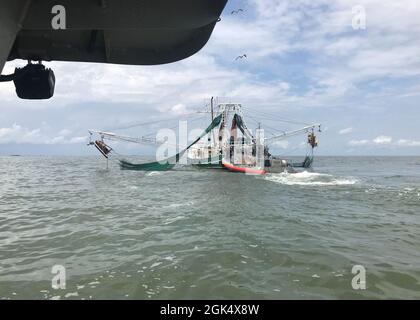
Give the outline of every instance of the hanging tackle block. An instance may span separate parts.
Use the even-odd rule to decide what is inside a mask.
[[[107,159],[109,154],[112,150],[112,148],[111,148],[104,143],[103,141],[97,140],[94,143],[95,147],[100,151],[103,156]]]

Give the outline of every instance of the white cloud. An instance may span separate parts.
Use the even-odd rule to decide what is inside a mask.
[[[20,130],[20,126],[16,124],[13,124],[13,126],[9,128],[0,128],[0,139],[4,139],[13,134],[17,131]]]
[[[63,129],[59,131],[58,135],[63,136],[67,136],[71,134],[71,131],[67,129]]]
[[[365,139],[361,140],[353,140],[349,141],[349,144],[352,146],[362,146],[367,145],[371,142],[369,140]]]
[[[273,143],[273,146],[282,148],[283,149],[287,149],[289,146],[289,142],[286,140],[279,140],[281,141],[277,141]]]
[[[76,144],[83,143],[87,141],[87,137],[66,137],[69,132],[61,130],[56,136],[53,132],[46,132],[46,130],[42,128],[38,128],[32,129],[24,127],[18,124],[14,124],[10,127],[6,127],[0,128],[0,144],[44,144],[48,145],[69,144]],[[60,133],[64,133],[64,135],[60,135]]]
[[[418,147],[420,147],[420,140],[413,140],[401,139],[396,142],[396,145],[401,146]]]
[[[420,140],[404,139],[400,139],[396,141],[393,141],[392,137],[383,135],[381,135],[371,140],[367,139],[357,140],[353,140],[349,141],[349,145],[354,146],[383,146],[404,147],[419,147],[420,145]]]
[[[347,127],[349,128],[345,128],[338,131],[340,132],[337,132],[341,135],[343,135],[351,133],[354,131],[353,127]]]
[[[170,108],[170,113],[177,115],[184,115],[188,113],[190,113],[189,112],[184,104],[177,104]]]
[[[383,145],[391,144],[392,142],[392,137],[382,135],[377,137],[373,140],[373,142],[374,144]]]
[[[70,144],[75,144],[86,143],[88,139],[86,136],[82,136],[78,137],[72,137],[69,141]]]
[[[44,142],[41,136],[39,128],[32,129],[25,128],[15,123],[10,127],[0,128],[0,144],[13,143],[40,143]]]

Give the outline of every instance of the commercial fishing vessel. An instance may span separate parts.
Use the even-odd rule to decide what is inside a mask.
[[[263,174],[271,172],[294,172],[299,168],[310,168],[314,160],[314,150],[318,145],[318,139],[314,132],[321,131],[321,125],[317,123],[307,125],[291,131],[280,131],[280,133],[265,137],[263,128],[259,125],[254,135],[247,125],[244,118],[242,105],[238,103],[219,103],[214,106],[212,97],[209,113],[210,117],[210,123],[194,141],[183,147],[170,141],[160,141],[154,138],[144,137],[133,137],[121,135],[111,132],[96,130],[89,130],[90,138],[89,145],[94,145],[107,160],[112,156],[117,159],[121,169],[125,170],[148,171],[161,171],[172,170],[180,167],[184,168],[207,169],[220,169],[251,174]],[[136,163],[118,155],[110,145],[112,141],[122,141],[139,144],[154,145],[161,147],[167,147],[166,157],[159,156],[153,161]],[[292,162],[285,158],[272,155],[269,148],[272,143],[305,133],[310,151],[301,162]]]

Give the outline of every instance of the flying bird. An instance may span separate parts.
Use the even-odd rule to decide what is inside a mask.
[[[235,61],[240,59],[247,58],[247,56],[248,55],[245,54],[241,55],[235,58]]]
[[[244,10],[240,8],[241,9],[231,11],[231,15],[235,14],[239,14],[239,12],[243,12]]]

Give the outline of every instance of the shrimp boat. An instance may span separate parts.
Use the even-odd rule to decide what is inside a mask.
[[[212,169],[218,169],[236,172],[259,175],[274,172],[295,172],[301,168],[307,169],[312,166],[314,158],[314,150],[318,145],[318,140],[315,131],[321,131],[321,125],[317,123],[313,124],[308,124],[300,128],[290,131],[277,131],[281,132],[265,138],[264,129],[259,125],[254,135],[247,125],[244,118],[242,105],[238,103],[218,103],[214,108],[214,101],[212,97],[209,112],[211,122],[194,141],[181,147],[178,143],[174,149],[174,143],[147,137],[134,137],[119,135],[112,132],[96,130],[89,130],[90,138],[89,145],[94,145],[107,160],[113,157],[117,159],[119,165],[122,170],[149,171],[162,171],[173,170],[177,168]],[[162,157],[156,156],[155,161],[135,163],[120,156],[110,145],[112,141],[121,141],[149,145],[154,145],[171,150],[175,150],[179,152],[165,152],[170,156]],[[270,144],[301,134],[305,134],[310,151],[301,162],[293,162],[283,157],[273,156],[270,152]]]

